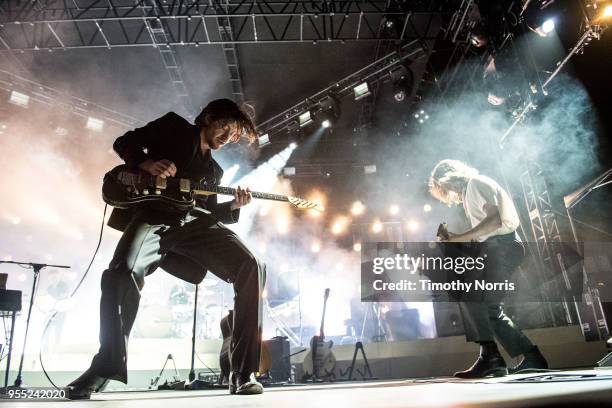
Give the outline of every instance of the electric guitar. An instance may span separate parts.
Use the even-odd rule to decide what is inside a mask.
[[[235,196],[236,188],[212,185],[205,182],[198,182],[183,178],[164,178],[160,176],[155,176],[140,170],[133,170],[124,165],[120,165],[113,169],[104,176],[102,191],[103,198],[106,203],[114,207],[124,209],[138,206],[145,203],[162,203],[178,211],[187,211],[195,207],[195,196],[206,196],[215,194]],[[253,198],[276,201],[287,202],[299,209],[311,209],[322,212],[323,208],[321,204],[297,197],[259,192],[251,192]]]
[[[318,379],[332,379],[335,377],[334,372],[336,359],[332,352],[333,341],[325,341],[324,328],[324,324],[326,309],[326,304],[329,296],[330,288],[325,288],[323,311],[319,335],[313,336],[310,343],[310,349],[305,357],[303,364],[303,382],[311,379],[314,383]]]

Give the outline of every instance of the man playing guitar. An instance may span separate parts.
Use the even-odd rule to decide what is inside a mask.
[[[492,179],[479,174],[477,170],[457,160],[442,160],[434,167],[429,180],[429,189],[433,197],[448,205],[462,204],[472,228],[462,234],[446,233],[442,240],[448,242],[486,241],[488,249],[497,249],[495,256],[489,256],[487,272],[496,275],[509,276],[520,264],[524,256],[524,249],[516,232],[520,222],[516,209],[509,194]],[[479,378],[491,375],[502,376],[508,373],[506,364],[498,349],[494,339],[496,337],[512,358],[523,354],[523,360],[513,371],[548,368],[547,362],[540,352],[504,312],[502,306],[502,299],[488,293],[482,301],[470,302],[460,301],[459,306],[466,333],[466,340],[480,343],[480,355],[471,368],[454,374],[458,378]]]
[[[101,280],[100,325],[100,349],[93,359],[89,369],[69,385],[71,398],[89,398],[92,392],[101,391],[111,379],[127,383],[127,342],[138,310],[140,295],[146,277],[159,267],[180,278],[193,283],[200,283],[208,270],[220,278],[234,285],[235,297],[233,331],[231,345],[231,370],[229,390],[233,394],[258,394],[263,392],[262,386],[254,378],[253,373],[258,370],[261,339],[262,292],[265,281],[265,266],[246,246],[237,235],[222,224],[238,222],[240,208],[252,200],[250,190],[238,187],[233,201],[218,205],[216,194],[196,199],[196,207],[189,211],[177,212],[161,206],[145,205],[129,209],[114,209],[108,225],[123,232],[107,271],[103,272]],[[142,127],[128,132],[116,140],[113,147],[129,168],[142,170],[155,176],[203,180],[212,185],[218,185],[224,172],[211,155],[211,151],[220,149],[227,143],[234,143],[244,136],[251,142],[256,139],[255,128],[250,118],[233,102],[227,99],[211,101],[196,119],[194,125],[172,112]]]

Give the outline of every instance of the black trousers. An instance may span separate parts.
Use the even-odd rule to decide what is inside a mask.
[[[526,337],[520,329],[504,312],[502,304],[503,296],[489,292],[479,301],[460,301],[459,306],[466,334],[466,341],[477,342],[492,341],[496,338],[511,357],[516,357],[530,350],[533,346],[532,342]],[[519,241],[514,241],[514,234],[512,236],[488,239],[485,243],[485,250],[488,256],[487,267],[487,281],[502,281],[511,276],[524,258],[524,249]]]
[[[146,276],[154,272],[160,265],[173,274],[194,282],[200,282],[208,270],[220,278],[233,284],[235,295],[233,331],[230,353],[231,370],[247,374],[258,371],[261,338],[262,304],[261,294],[265,283],[265,265],[254,256],[235,233],[209,216],[188,217],[169,224],[152,224],[137,216],[132,219],[120,240],[108,269],[103,272],[101,283],[102,294],[100,305],[100,350],[93,359],[90,370],[103,377],[127,383],[127,368],[128,338],[137,314],[141,291],[144,285]]]

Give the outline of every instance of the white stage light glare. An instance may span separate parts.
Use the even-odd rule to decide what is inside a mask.
[[[410,220],[409,222],[408,220],[407,226],[408,230],[409,230],[413,232],[419,229],[419,223],[415,220]]]
[[[312,123],[313,121],[313,119],[310,111],[303,112],[305,113],[300,114],[298,118],[300,127],[304,127]]]
[[[400,209],[398,205],[394,204],[389,207],[389,213],[392,215],[397,215],[399,213]]]
[[[377,169],[377,166],[375,165],[367,165],[365,166],[364,167],[364,173],[367,174],[372,174],[376,173]]]
[[[358,85],[353,88],[354,92],[354,98],[356,101],[368,96],[371,94],[368,86],[367,82],[365,82]]]
[[[331,122],[328,120],[324,120],[322,123],[322,127],[325,128],[327,128],[331,127]]]
[[[360,201],[355,201],[352,205],[350,210],[352,215],[357,216],[358,216],[364,213],[365,211],[365,205]]]
[[[379,220],[375,220],[372,225],[372,232],[378,234],[376,233],[380,233],[383,229],[383,224]]]
[[[18,106],[27,107],[29,103],[29,96],[25,94],[16,91],[12,91],[10,94],[9,101],[11,103]]]
[[[542,24],[541,29],[543,33],[548,34],[555,30],[555,21],[552,19],[548,19]]]
[[[347,228],[349,223],[349,219],[345,216],[338,216],[334,221],[332,225],[331,230],[332,234],[337,235],[339,235],[345,232]]]
[[[289,145],[289,146],[292,150],[296,149],[297,145],[295,142],[291,142]]]
[[[86,125],[86,128],[93,131],[102,131],[102,130],[104,126],[104,121],[93,117],[88,117]]]
[[[314,253],[319,253],[321,249],[321,243],[318,241],[314,241],[311,246],[311,251]]]
[[[283,174],[286,176],[294,176],[296,173],[296,168],[294,167],[285,167],[283,170]]]
[[[259,147],[263,147],[271,143],[270,142],[269,134],[266,133],[258,138],[258,143]]]
[[[427,204],[426,203],[423,207],[423,210],[426,212],[430,212],[432,209],[431,205]]]
[[[361,251],[362,247],[362,244],[359,242],[355,243],[354,242],[353,249],[356,253],[357,252]]]

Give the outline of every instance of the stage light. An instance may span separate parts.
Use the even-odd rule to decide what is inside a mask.
[[[419,223],[415,220],[410,220],[409,222],[408,220],[407,226],[408,230],[409,230],[413,232],[419,229]]]
[[[377,169],[377,166],[375,165],[367,165],[365,166],[364,167],[364,173],[367,174],[372,174],[376,173]]]
[[[104,126],[104,121],[93,117],[88,117],[86,125],[86,128],[93,131],[102,131],[102,130]]]
[[[375,220],[372,225],[372,229],[371,227],[372,232],[377,234],[381,232],[383,229],[383,224],[379,220]]]
[[[314,241],[311,246],[311,252],[315,253],[319,253],[321,249],[321,243],[318,241]]]
[[[598,20],[600,20],[607,19],[612,17],[612,4],[608,4],[606,5],[605,5],[603,10],[598,18]]]
[[[263,147],[271,143],[270,142],[269,134],[266,133],[258,138],[258,143],[259,147]]]
[[[495,106],[499,106],[505,103],[505,98],[498,96],[492,93],[489,93],[487,99],[490,104]]]
[[[547,19],[542,25],[542,31],[547,34],[551,33],[555,28],[555,24],[554,20],[550,19]]]
[[[402,102],[408,98],[409,98],[412,93],[414,85],[414,81],[412,71],[408,68],[403,65],[397,68],[396,68],[390,72],[390,76],[393,83],[393,96],[396,102]]]
[[[471,44],[478,48],[484,47],[487,43],[488,42],[486,37],[482,34],[478,33],[478,34],[473,33],[472,35],[471,33],[470,40]]]
[[[316,120],[321,123],[324,128],[328,128],[334,125],[338,120],[340,116],[341,112],[340,108],[339,103],[333,96],[329,95],[319,100],[319,106],[318,110],[314,114]]]
[[[292,141],[289,145],[290,149],[292,149],[292,150],[296,149],[297,145],[297,143],[293,142]]]
[[[348,226],[349,222],[349,221],[348,217],[342,216],[338,216],[334,221],[332,225],[331,230],[332,234],[337,235],[339,235],[345,232]]]
[[[305,113],[300,114],[298,118],[300,127],[304,127],[314,122],[310,111],[303,112]]]
[[[398,205],[397,205],[394,204],[389,207],[389,213],[392,215],[397,215],[399,213],[400,209]]]
[[[365,211],[365,205],[360,201],[355,201],[352,205],[350,210],[352,215],[357,216],[358,216],[364,213]]]
[[[353,88],[354,94],[354,98],[356,101],[366,97],[370,95],[371,93],[367,82],[365,82],[358,85]]]
[[[16,91],[12,91],[9,98],[9,102],[15,105],[24,107],[28,107],[30,97],[27,95]]]
[[[555,23],[554,19],[550,18],[546,20],[542,23],[542,24],[534,29],[532,29],[535,33],[542,37],[546,37],[555,30]]]
[[[423,207],[423,210],[426,212],[430,212],[432,209],[431,205],[427,204],[426,203]]]
[[[287,167],[283,168],[283,174],[286,176],[294,176],[296,173],[296,168],[294,167]]]
[[[361,251],[362,247],[362,244],[359,242],[355,243],[354,243],[353,247],[353,251],[357,252]]]

